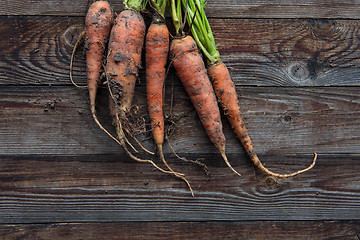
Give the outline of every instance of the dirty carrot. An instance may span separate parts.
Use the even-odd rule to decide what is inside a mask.
[[[163,100],[164,98],[163,93],[166,71],[165,66],[166,66],[169,49],[169,32],[164,20],[163,12],[155,12],[152,22],[147,32],[146,39],[146,79],[146,84],[148,107],[152,131],[154,139],[157,146],[162,146],[164,139],[164,121]],[[150,2],[155,7],[157,11],[161,11],[159,4]],[[166,1],[163,2],[166,6]]]
[[[166,73],[166,67],[169,50],[169,32],[164,19],[165,8],[167,4],[167,0],[151,0],[150,3],[154,10],[153,20],[147,32],[145,45],[146,53],[146,84],[148,108],[153,136],[159,154],[161,159],[167,168],[171,171],[173,171],[166,161],[163,153],[164,133],[164,90],[163,92]]]
[[[188,8],[188,20],[192,19],[193,21],[191,28],[191,32],[198,45],[203,52],[207,59],[208,67],[208,73],[212,82],[213,87],[224,112],[233,129],[253,163],[262,171],[268,175],[280,178],[286,178],[294,176],[309,170],[315,165],[317,155],[315,152],[313,160],[310,166],[304,169],[288,174],[281,174],[272,172],[263,166],[258,157],[255,151],[242,117],[236,92],[232,79],[226,66],[220,59],[220,54],[217,49],[212,31],[211,30],[210,25],[205,14],[204,8],[206,4],[205,0],[182,0],[183,6]]]
[[[131,130],[127,124],[127,115],[132,105],[134,94],[135,83],[138,76],[138,72],[140,68],[142,48],[143,46],[145,34],[145,25],[144,20],[139,11],[145,8],[146,1],[140,0],[124,0],[124,9],[117,17],[111,31],[110,35],[106,65],[106,71],[107,83],[110,96],[110,111],[116,129],[117,135],[121,142],[130,146],[132,146],[125,135],[125,132],[129,133]]]
[[[146,37],[146,83],[148,107],[152,131],[156,146],[161,159],[165,166],[178,177],[185,181],[194,197],[193,191],[190,184],[183,174],[180,174],[174,171],[168,164],[164,156],[163,150],[164,136],[164,98],[164,84],[166,76],[166,66],[169,50],[169,32],[165,22],[164,14],[167,3],[167,0],[151,0],[150,3],[155,11],[152,22],[148,30]]]
[[[85,20],[85,30],[80,35],[78,40],[75,45],[71,58],[70,69],[70,80],[75,86],[80,87],[72,80],[72,67],[74,58],[74,54],[83,37],[85,36],[86,62],[87,80],[87,86],[89,94],[91,115],[98,126],[112,138],[115,139],[109,132],[105,130],[97,118],[95,105],[96,103],[96,95],[100,78],[101,69],[102,67],[103,57],[109,37],[113,18],[113,14],[109,4],[107,1],[96,1],[89,7]]]
[[[144,20],[140,13],[130,9],[126,9],[120,13],[116,19],[111,32],[106,67],[107,74],[111,78],[109,83],[114,97],[115,102],[122,113],[127,113],[130,109],[134,95],[134,88],[141,62],[141,55],[145,33],[145,25]]]
[[[90,7],[87,12],[85,20],[85,30],[80,34],[78,39],[74,47],[71,58],[70,67],[70,79],[73,84],[77,87],[87,87],[85,86],[80,86],[75,83],[73,79],[72,72],[74,57],[77,48],[80,44],[85,35],[86,62],[87,80],[87,85],[89,93],[91,112],[96,119],[95,110],[95,106],[96,96],[99,80],[100,82],[100,75],[102,64],[103,57],[109,37],[110,32],[112,23],[113,14],[109,4],[107,1],[95,1]]]
[[[170,44],[170,55],[172,59],[172,63],[176,71],[200,118],[200,120],[210,140],[217,148],[228,167],[235,173],[240,176],[240,174],[232,167],[227,158],[225,151],[226,140],[223,133],[219,107],[218,106],[215,94],[208,76],[205,67],[202,57],[199,52],[195,40],[190,36],[184,36],[183,29],[182,12],[180,0],[175,3],[175,0],[171,0],[171,13],[173,21],[177,34]]]
[[[125,135],[126,130],[124,126],[127,120],[126,114],[128,113],[131,107],[134,94],[135,83],[137,78],[141,62],[141,55],[145,34],[145,25],[144,20],[139,11],[145,7],[144,1],[140,0],[135,1],[129,0],[125,0],[124,5],[125,9],[118,15],[111,30],[110,36],[105,70],[107,79],[107,84],[110,96],[110,111],[116,129],[117,135],[122,145],[130,144]]]
[[[90,7],[86,16],[85,23],[85,41],[86,55],[87,75],[87,79],[90,102],[90,106],[91,112],[94,118],[96,118],[95,111],[95,105],[96,95],[100,78],[100,74],[102,65],[103,55],[105,51],[106,47],[108,41],[111,28],[112,16],[112,12],[109,3],[106,1],[95,1]]]

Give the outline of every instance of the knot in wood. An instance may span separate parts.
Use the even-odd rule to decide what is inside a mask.
[[[277,184],[277,182],[275,178],[271,176],[268,176],[265,180],[265,184],[267,188],[274,188]]]
[[[308,64],[306,64],[302,62],[296,62],[291,64],[290,64],[288,68],[288,73],[291,78],[295,81],[298,82],[304,81],[308,79],[310,75],[310,71],[307,65]]]
[[[84,29],[84,27],[80,25],[73,25],[69,27],[64,31],[64,32],[61,37],[61,38],[65,43],[67,45],[71,47],[74,47],[79,37],[83,31]]]

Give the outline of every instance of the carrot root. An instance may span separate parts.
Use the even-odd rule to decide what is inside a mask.
[[[126,132],[136,143],[143,151],[151,155],[155,155],[155,153],[149,150],[143,146],[139,140],[132,134],[131,133],[129,130],[130,129],[125,129]]]
[[[232,166],[228,160],[224,150],[219,150],[222,157],[227,166],[236,174],[239,176],[241,176],[241,174],[236,171]]]
[[[317,153],[314,153],[314,157],[312,162],[307,168],[300,170],[297,171],[289,174],[281,174],[275,173],[269,170],[263,166],[263,165],[257,157],[255,158],[254,163],[260,170],[269,175],[274,177],[281,178],[287,178],[295,176],[310,170],[311,169],[315,166],[317,158]]]
[[[174,171],[168,164],[164,156],[163,151],[162,145],[157,145],[157,147],[160,157],[161,160],[166,167],[170,171],[174,173],[174,175],[184,177],[185,175],[185,174],[177,172]]]
[[[164,164],[174,175],[175,176],[181,179],[186,183],[188,187],[191,192],[191,193],[194,198],[194,193],[192,188],[189,182],[185,177],[185,174],[177,172],[174,171],[168,164],[164,156],[163,151],[162,145],[157,145],[157,148],[161,159]]]
[[[95,121],[101,130],[103,130],[105,133],[122,147],[127,155],[134,160],[143,163],[149,163],[153,165],[156,169],[164,173],[171,174],[173,174],[173,172],[164,170],[156,164],[151,160],[149,160],[141,159],[135,156],[127,149],[127,145],[125,144],[126,140],[125,141],[126,137],[120,137],[120,140],[119,140],[106,130],[98,120],[94,112],[92,115]],[[116,132],[122,132],[122,130],[120,130]]]
[[[73,49],[72,52],[70,63],[70,79],[73,85],[78,88],[87,88],[87,85],[81,86],[75,83],[75,81],[73,79],[73,66],[75,54],[78,47],[83,39],[85,35],[85,31],[82,31],[78,39],[75,44]]]
[[[179,159],[183,161],[192,163],[202,168],[203,169],[208,180],[210,179],[211,173],[206,164],[202,163],[203,162],[197,161],[200,159],[194,160],[188,159],[184,157],[180,157],[176,152],[169,140],[168,137],[165,136],[165,137],[170,148],[175,156]]]

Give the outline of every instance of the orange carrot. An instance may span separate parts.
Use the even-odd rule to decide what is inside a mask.
[[[133,10],[128,9],[121,12],[116,19],[110,35],[106,67],[106,71],[110,79],[109,83],[119,111],[123,113],[127,113],[131,106],[134,94],[134,88],[141,62],[141,55],[145,34],[145,25],[144,20],[140,13]]]
[[[151,3],[156,11],[153,17],[153,20],[148,30],[146,37],[146,79],[147,95],[148,107],[152,131],[156,146],[161,159],[165,166],[178,177],[185,181],[193,195],[193,191],[189,183],[182,173],[181,176],[171,168],[166,161],[163,153],[164,133],[164,104],[163,102],[164,96],[163,92],[166,75],[166,70],[165,68],[169,51],[169,32],[164,20],[164,16],[166,1],[158,2],[152,1]],[[159,5],[160,2],[164,5]]]
[[[91,112],[94,118],[96,118],[95,113],[95,102],[98,85],[100,78],[100,73],[102,64],[102,60],[108,40],[111,28],[112,16],[112,12],[109,3],[106,1],[95,1],[90,7],[86,16],[85,23],[85,40],[86,54],[87,76]]]
[[[146,37],[146,81],[148,106],[154,140],[157,146],[161,146],[164,141],[164,130],[163,91],[166,71],[165,66],[166,66],[169,49],[169,32],[167,26],[158,18],[154,18],[154,19],[148,30]]]
[[[118,138],[125,149],[127,144],[131,145],[124,132],[128,130],[125,126],[127,119],[126,115],[129,111],[131,107],[134,94],[135,83],[137,78],[141,62],[141,56],[145,33],[145,25],[144,20],[141,14],[133,9],[125,8],[117,17],[111,31],[110,35],[106,68],[107,83],[110,96],[110,111],[116,130]],[[126,6],[127,1],[124,1],[124,5]]]
[[[162,22],[158,22],[159,19],[155,19],[149,28],[146,37],[146,77],[147,97],[149,113],[154,140],[160,154],[162,156],[162,147],[164,140],[164,130],[163,91],[165,79],[167,58],[169,49],[169,32],[167,26]]]
[[[212,143],[216,146],[229,168],[238,175],[240,175],[230,164],[225,153],[225,147],[226,141],[222,130],[222,126],[220,114],[215,94],[208,76],[205,67],[202,57],[199,52],[195,40],[190,36],[175,39],[171,42],[170,49],[170,53],[173,65],[177,72],[181,80],[183,85],[191,100],[210,139]]]

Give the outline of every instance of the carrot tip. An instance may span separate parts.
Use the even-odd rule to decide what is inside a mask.
[[[172,172],[175,176],[182,178],[185,177],[185,174],[174,171],[168,164],[165,158],[163,153],[162,146],[161,144],[158,144],[157,147],[160,157],[162,161],[168,170]],[[186,181],[188,180],[184,179],[182,179]]]
[[[163,145],[159,144],[157,146],[159,153],[160,157],[162,161],[169,171],[177,177],[181,179],[186,183],[188,187],[191,192],[191,193],[194,198],[194,193],[192,188],[189,182],[185,177],[185,174],[180,173],[176,172],[170,167],[166,161],[163,153],[162,146]]]
[[[278,174],[271,171],[264,167],[260,162],[259,160],[258,164],[256,164],[260,169],[261,170],[266,173],[270,176],[271,176],[279,178],[287,178],[295,176],[308,171],[314,167],[316,163],[318,153],[314,153],[314,157],[312,162],[307,168],[288,174]]]
[[[227,165],[233,172],[239,176],[241,176],[241,174],[236,171],[231,165],[227,158],[226,153],[225,155],[225,151],[220,150],[220,152],[222,156],[223,159]]]

